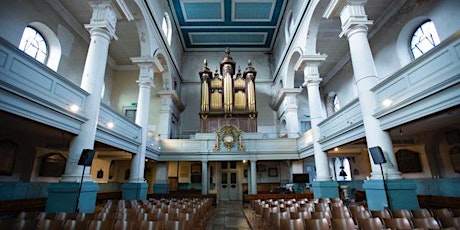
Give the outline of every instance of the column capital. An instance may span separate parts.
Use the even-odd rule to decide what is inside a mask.
[[[84,25],[87,30],[91,33],[95,29],[102,29],[106,31],[110,36],[116,40],[119,38],[115,35],[115,30],[117,19],[119,14],[116,9],[117,9],[112,3],[111,1],[90,1],[89,4],[93,10],[92,14],[92,18],[90,19],[90,23]]]
[[[342,31],[339,35],[340,38],[345,34],[347,34],[349,30],[353,27],[357,25],[362,26],[366,26],[372,24],[373,22],[372,20],[368,20],[365,10],[364,6],[367,0],[332,0],[329,4],[324,13],[322,17],[329,18],[336,16],[340,16],[342,27]]]
[[[322,78],[305,78],[305,80],[303,84],[304,87],[315,86],[319,86],[320,82],[321,84]]]
[[[297,62],[294,67],[295,70],[298,71],[302,71],[308,66],[316,66],[318,67],[321,63],[322,61],[326,60],[326,59],[328,55],[324,54],[311,54],[307,55],[302,55]]]

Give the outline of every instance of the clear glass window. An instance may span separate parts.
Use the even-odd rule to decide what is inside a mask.
[[[338,112],[336,111],[340,110],[341,107],[340,106],[339,100],[337,96],[338,95],[335,95],[333,101],[334,108],[334,112]]]
[[[48,46],[43,36],[35,29],[29,26],[25,28],[25,29],[19,45],[19,49],[20,49],[29,55],[42,63],[46,64],[46,63],[48,56]]]
[[[434,24],[430,19],[419,26],[414,33],[412,37],[411,44],[411,50],[414,57],[414,58],[418,58],[419,57],[440,43],[440,40]]]
[[[169,45],[171,45],[172,33],[172,27],[169,15],[166,12],[163,17],[162,24],[162,29],[164,34],[165,34],[168,44]]]

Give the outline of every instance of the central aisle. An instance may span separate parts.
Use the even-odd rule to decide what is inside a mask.
[[[220,201],[217,206],[215,214],[209,225],[206,229],[209,230],[250,230],[251,228],[244,214],[243,206],[241,201]]]

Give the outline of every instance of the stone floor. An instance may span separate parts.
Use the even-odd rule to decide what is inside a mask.
[[[253,229],[245,215],[245,210],[243,206],[241,201],[220,201],[216,208],[215,214],[210,222],[206,229],[209,230],[251,230]]]

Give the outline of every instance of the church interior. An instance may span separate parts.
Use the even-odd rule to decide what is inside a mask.
[[[333,203],[364,207],[367,213],[387,210],[392,219],[398,217],[396,210],[428,210],[439,226],[448,229],[460,228],[460,67],[460,2],[456,0],[93,0],[3,0],[0,9],[0,162],[0,227],[3,219],[14,219],[28,212],[55,213],[98,213],[113,206],[148,207],[177,204],[199,205],[187,229],[221,229],[212,217],[224,210],[241,209],[246,225],[237,229],[267,229],[273,227],[270,213],[279,213],[290,200],[312,213],[321,209],[319,203],[327,203],[334,215]],[[328,229],[348,229],[337,224],[329,217]],[[436,216],[435,209],[448,209],[449,217]],[[296,224],[309,230],[311,216]],[[410,228],[417,228],[415,211],[410,216]],[[362,229],[350,208],[355,229]],[[382,227],[392,225],[382,218]],[[278,221],[275,228],[283,229]]]

